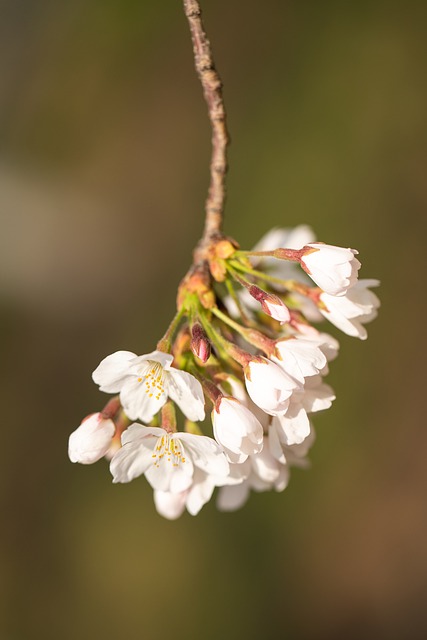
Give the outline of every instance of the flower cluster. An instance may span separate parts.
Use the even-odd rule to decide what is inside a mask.
[[[234,241],[223,236],[212,238],[201,259],[197,260],[179,287],[176,316],[153,352],[140,356],[128,351],[118,351],[106,357],[93,372],[93,380],[104,393],[114,394],[103,410],[86,418],[69,438],[70,461],[90,464],[106,456],[115,483],[125,483],[143,475],[152,487],[157,511],[166,518],[175,519],[186,509],[191,515],[196,515],[218,487],[217,505],[220,510],[234,510],[243,505],[252,491],[282,490],[287,486],[291,466],[307,466],[307,453],[314,440],[312,414],[330,407],[335,397],[332,388],[324,382],[329,362],[337,356],[339,346],[337,340],[313,326],[325,318],[348,335],[364,339],[368,336],[364,325],[376,316],[380,301],[370,289],[379,284],[377,280],[358,280],[359,261],[356,257],[357,251],[316,242],[310,227],[300,226],[292,230],[276,229],[267,234],[252,251],[241,251]],[[205,420],[208,409],[212,421]]]

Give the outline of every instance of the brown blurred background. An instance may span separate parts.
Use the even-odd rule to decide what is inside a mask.
[[[294,640],[427,638],[427,434],[425,422],[425,272],[427,135],[426,38],[427,4],[418,1],[204,0],[204,18],[224,85],[232,141],[225,230],[249,248],[271,227],[309,223],[322,241],[359,248],[364,276],[381,278],[382,309],[366,343],[342,336],[341,357],[333,364],[330,379],[338,397],[332,409],[314,419],[318,435],[309,472],[295,471],[285,493],[253,495],[243,511],[220,515],[212,502],[196,518],[186,515],[171,524],[155,514],[151,490],[144,480],[113,487],[105,461],[90,467],[72,465],[67,458],[67,437],[85,415],[100,408],[106,398],[91,381],[91,372],[104,356],[118,349],[150,352],[165,329],[174,309],[174,292],[201,231],[210,149],[210,132],[201,92],[194,72],[189,34],[179,0],[0,0],[0,305],[3,433],[1,498],[0,640],[149,639],[285,638]]]

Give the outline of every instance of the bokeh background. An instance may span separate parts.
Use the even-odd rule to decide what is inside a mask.
[[[0,0],[0,324],[1,408],[4,438],[1,457],[0,640],[149,639],[285,638],[290,640],[427,638],[427,434],[425,420],[425,259],[427,183],[426,4],[418,1],[204,0],[204,19],[223,81],[231,135],[226,231],[248,249],[271,227],[310,224],[322,241],[359,248],[364,277],[381,278],[382,309],[366,343],[342,335],[341,357],[333,363],[330,380],[338,396],[333,408],[315,419],[318,438],[311,455],[311,471],[295,471],[286,492],[254,495],[243,511],[220,515],[212,501],[199,515],[168,523],[154,512],[151,490],[142,478],[128,485],[111,485],[107,462],[87,467],[69,463],[66,440],[83,416],[101,407],[105,398],[91,381],[91,372],[104,356],[118,349],[149,352],[165,329],[174,310],[175,290],[201,232],[210,150],[210,130],[193,63],[188,29],[179,0]]]

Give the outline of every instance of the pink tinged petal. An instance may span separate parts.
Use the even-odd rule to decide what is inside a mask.
[[[92,374],[93,381],[100,386],[100,390],[107,393],[116,393],[120,391],[129,374],[130,367],[133,360],[137,357],[134,353],[127,351],[118,351],[104,358]]]
[[[215,476],[227,476],[229,472],[229,464],[220,446],[210,437],[179,432],[173,436],[181,441],[191,456],[195,466],[204,471]]]
[[[166,380],[166,386],[167,392],[170,397],[178,406],[184,414],[189,420],[196,421],[204,420],[205,416],[203,391],[200,382],[193,376],[187,372],[172,368],[171,367]]]
[[[283,303],[279,300],[278,302],[272,302],[267,299],[263,303],[263,308],[265,312],[273,318],[277,320],[282,323],[289,322],[291,316],[288,307]]]
[[[170,520],[175,520],[181,516],[185,508],[186,496],[186,491],[178,494],[173,494],[169,492],[158,491],[154,491],[154,501],[157,512],[162,516]]]
[[[249,482],[245,481],[239,485],[227,486],[221,487],[218,494],[217,503],[217,508],[221,511],[234,511],[242,507],[247,502],[250,492]]]
[[[78,462],[82,464],[92,464],[107,454],[111,446],[116,427],[112,420],[108,419],[103,419],[100,413],[95,413],[84,420],[80,426],[69,436],[68,455],[72,463]]]

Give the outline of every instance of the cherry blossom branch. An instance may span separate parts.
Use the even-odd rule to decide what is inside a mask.
[[[212,128],[212,151],[210,167],[210,183],[205,206],[206,217],[203,235],[195,254],[195,262],[201,260],[206,249],[214,238],[221,235],[224,205],[226,193],[225,184],[225,178],[227,170],[227,146],[229,142],[229,137],[226,126],[226,115],[222,93],[222,84],[214,64],[210,44],[205,32],[201,17],[201,10],[198,0],[183,0],[184,10],[189,23],[193,45],[195,67],[202,85],[204,95]]]

